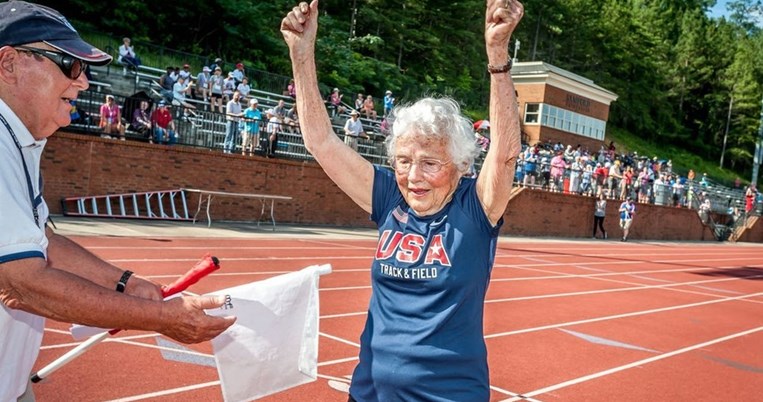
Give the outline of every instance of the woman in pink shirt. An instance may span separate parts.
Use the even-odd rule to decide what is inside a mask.
[[[103,131],[102,137],[107,138],[111,138],[111,134],[119,134],[121,140],[125,140],[124,127],[121,122],[121,112],[118,105],[116,103],[113,95],[106,95],[106,102],[100,108],[100,122],[99,124]]]
[[[552,158],[550,163],[551,167],[550,174],[554,184],[551,191],[562,192],[563,190],[563,180],[564,172],[567,166],[561,151],[558,151],[556,155]]]

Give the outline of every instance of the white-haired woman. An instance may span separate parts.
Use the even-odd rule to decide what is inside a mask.
[[[498,234],[511,191],[516,158],[520,151],[520,130],[513,85],[509,72],[508,41],[523,13],[522,5],[515,0],[488,0],[485,22],[485,35],[491,82],[490,111],[492,142],[478,179],[462,178],[479,151],[475,144],[471,123],[461,115],[458,104],[452,100],[425,98],[411,105],[394,108],[387,150],[393,170],[376,167],[352,150],[334,133],[318,88],[315,65],[315,42],[318,23],[318,0],[309,3],[301,3],[282,20],[281,30],[289,47],[297,90],[297,106],[301,117],[305,145],[331,179],[378,224],[380,236],[372,268],[372,292],[365,329],[362,334],[359,362],[352,376],[350,400],[367,401],[422,400],[487,401],[490,396],[486,348],[483,337],[483,305],[495,253]]]

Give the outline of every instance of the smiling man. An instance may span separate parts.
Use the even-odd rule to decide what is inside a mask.
[[[88,88],[88,82],[83,72],[87,64],[102,65],[111,62],[111,56],[84,42],[65,18],[50,8],[20,1],[0,2],[0,229],[0,351],[0,401],[35,400],[27,381],[41,344],[45,317],[62,321],[107,328],[140,329],[159,332],[183,342],[192,343],[211,339],[231,325],[236,319],[207,316],[202,309],[219,307],[224,301],[224,297],[184,298],[163,302],[159,285],[142,278],[102,260],[75,243],[46,229],[48,209],[42,195],[40,160],[46,139],[61,127],[70,124],[71,101],[76,99],[79,92]]]

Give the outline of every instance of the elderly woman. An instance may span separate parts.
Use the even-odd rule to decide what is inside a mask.
[[[297,106],[301,117],[305,145],[332,180],[377,223],[380,235],[371,270],[372,292],[365,329],[361,337],[359,362],[352,377],[350,401],[436,400],[487,401],[490,395],[486,347],[483,337],[483,307],[503,215],[508,203],[514,175],[515,159],[520,151],[520,133],[515,94],[509,70],[508,41],[523,13],[523,6],[515,0],[489,0],[486,9],[485,34],[491,84],[490,119],[492,126],[492,144],[477,180],[463,177],[478,153],[470,122],[462,116],[457,103],[451,100],[427,98],[394,110],[387,151],[394,170],[374,166],[351,149],[334,133],[318,88],[314,50],[318,21],[318,0],[309,4],[301,3],[282,20],[281,30],[289,48],[297,90]]]

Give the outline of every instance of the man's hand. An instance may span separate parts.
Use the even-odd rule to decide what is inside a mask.
[[[137,275],[133,275],[127,282],[124,293],[128,295],[151,300],[158,301],[163,300],[161,288],[159,284]]]
[[[231,326],[236,321],[236,317],[218,317],[206,315],[204,310],[221,307],[225,301],[225,296],[206,296],[202,297],[184,297],[171,299],[164,303],[161,316],[162,327],[157,331],[182,343],[197,343],[206,341],[214,338]]]
[[[293,8],[281,22],[280,30],[290,50],[292,57],[296,60],[313,57],[316,36],[318,24],[318,0],[313,0],[308,6],[308,2],[302,2],[297,6]]]

